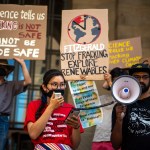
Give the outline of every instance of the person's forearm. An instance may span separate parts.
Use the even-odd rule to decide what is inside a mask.
[[[122,141],[122,125],[123,121],[121,120],[116,120],[115,126],[114,127],[112,131],[111,137],[111,141],[114,148],[116,149],[120,148]]]
[[[21,65],[24,77],[24,84],[25,86],[31,84],[32,80],[31,82],[31,76],[30,78],[29,72],[26,66],[25,62],[22,62]]]
[[[49,106],[48,106],[40,118],[28,128],[28,132],[32,140],[33,139],[37,139],[38,137],[43,131],[51,115],[53,111],[53,108]]]
[[[73,129],[72,136],[73,148],[76,149],[77,149],[79,145],[81,140],[80,127],[77,129]]]
[[[107,79],[107,83],[109,86],[110,88],[112,85],[112,81],[108,80]]]

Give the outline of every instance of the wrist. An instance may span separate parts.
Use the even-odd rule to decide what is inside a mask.
[[[111,81],[107,81],[108,85],[111,86],[112,84],[112,82]]]
[[[72,129],[75,129],[76,130],[80,128],[80,124],[77,125],[77,126]]]
[[[48,107],[48,109],[54,111],[55,110],[54,106],[53,106],[49,104]]]
[[[24,62],[20,62],[20,64],[22,67],[26,66],[25,62],[23,61]]]
[[[116,123],[121,124],[123,123],[123,119],[121,118],[117,118],[116,121]]]

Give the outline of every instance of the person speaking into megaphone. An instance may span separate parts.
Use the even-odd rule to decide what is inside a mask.
[[[133,103],[131,103],[125,106],[121,105],[116,105],[113,110],[112,115],[112,126],[111,141],[114,148],[114,149],[118,149],[121,148],[121,150],[146,150],[150,149],[150,124],[146,122],[150,122],[150,94],[149,90],[150,84],[150,67],[148,64],[144,64],[140,63],[141,64],[136,64],[132,66],[129,70],[129,74],[133,77],[137,79],[140,85],[141,89],[141,94],[138,99]],[[133,88],[132,91],[136,91],[136,88]],[[134,113],[134,118],[133,116]]]
[[[91,150],[113,150],[113,148],[110,140],[111,130],[111,118],[112,110],[115,104],[114,98],[109,94],[105,94],[100,96],[100,100],[103,106],[103,104],[106,104],[112,102],[114,102],[110,104],[112,105],[108,105],[104,107],[102,107],[103,115],[104,115],[102,123],[101,123],[97,125],[96,126],[93,139],[92,141],[92,145]],[[123,75],[127,75],[128,73],[127,71],[121,68],[117,67],[115,67],[108,73],[104,74],[104,81],[103,85],[102,85],[104,89],[106,89],[110,91],[111,89],[112,82],[117,78]]]

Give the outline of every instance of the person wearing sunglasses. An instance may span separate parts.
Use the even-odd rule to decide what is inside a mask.
[[[114,148],[115,149],[117,149],[121,147],[121,150],[146,150],[150,149],[150,94],[149,90],[150,84],[150,66],[147,64],[140,63],[132,66],[129,70],[129,74],[134,77],[139,81],[141,88],[141,94],[138,100],[137,101],[126,106],[122,105],[118,105],[113,109],[112,116],[112,126],[111,141]],[[131,90],[135,90],[137,89],[133,89]]]

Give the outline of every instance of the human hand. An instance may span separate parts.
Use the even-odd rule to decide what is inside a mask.
[[[22,65],[22,64],[26,62],[23,61],[25,60],[20,58],[14,57],[16,58],[12,58]]]
[[[112,82],[111,78],[111,74],[109,73],[105,73],[104,76],[104,80],[106,80],[108,82]]]
[[[49,97],[49,100],[48,105],[54,109],[58,108],[59,107],[63,104],[64,100],[64,97],[63,96],[56,98],[55,97],[54,91],[52,95],[50,99]]]
[[[126,106],[121,104],[117,104],[116,109],[115,107],[116,113],[116,118],[120,121],[122,121],[126,113]]]
[[[72,117],[68,117],[65,122],[66,124],[74,128],[75,129],[79,129],[80,125],[80,123],[78,117],[78,116],[73,115]]]
[[[104,74],[104,79],[105,81],[103,85],[103,88],[107,89],[111,87],[112,83],[111,76],[111,74],[107,73]]]

